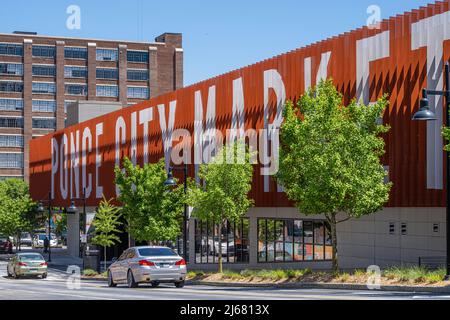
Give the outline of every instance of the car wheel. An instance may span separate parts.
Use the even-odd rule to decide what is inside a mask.
[[[183,288],[185,284],[185,281],[180,281],[182,282],[176,282],[175,284],[176,288]]]
[[[115,287],[118,285],[114,283],[113,277],[111,272],[109,270],[108,272],[108,286],[111,287]]]
[[[42,279],[46,279],[47,277],[47,273],[46,273],[42,275]]]
[[[13,274],[14,279],[18,279],[21,277],[19,275],[14,272],[14,276]]]
[[[12,277],[12,275],[9,271],[9,268],[7,268],[7,277],[10,278]]]
[[[136,283],[136,282],[133,275],[131,270],[129,270],[127,276],[127,284],[129,288],[134,288],[138,287],[138,283]]]
[[[161,284],[158,282],[152,282],[151,285],[154,289],[155,288],[159,286]]]

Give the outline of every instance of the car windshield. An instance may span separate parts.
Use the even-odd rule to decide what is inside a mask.
[[[44,259],[41,255],[37,254],[23,254],[18,256],[21,261],[44,261]]]
[[[28,233],[22,233],[21,236],[22,239],[29,238],[30,238],[30,234]]]
[[[44,239],[48,236],[46,235],[40,235],[38,236],[39,240],[46,240]],[[54,235],[52,235],[50,239],[50,240],[54,240]]]
[[[177,255],[172,249],[166,248],[141,248],[143,249],[138,249],[139,255],[144,257],[159,256],[177,256]]]

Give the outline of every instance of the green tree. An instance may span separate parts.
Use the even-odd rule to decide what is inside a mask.
[[[92,243],[104,247],[104,253],[105,269],[106,267],[106,252],[107,248],[115,244],[120,242],[120,237],[116,234],[121,232],[119,229],[122,224],[120,221],[121,216],[120,209],[112,204],[112,199],[108,201],[103,195],[103,199],[100,204],[97,210],[95,217],[93,221],[93,225],[95,229],[95,234],[91,241]]]
[[[285,121],[281,128],[280,137],[280,167],[277,177],[279,182],[283,187],[289,199],[295,202],[300,212],[306,215],[315,215],[324,214],[330,226],[333,245],[333,271],[339,270],[338,257],[337,224],[351,219],[374,213],[382,209],[383,205],[388,201],[392,183],[385,183],[386,172],[379,160],[385,152],[385,143],[381,135],[389,131],[389,126],[378,124],[388,103],[387,98],[383,97],[370,107],[354,101],[347,107],[342,105],[343,98],[333,85],[332,79],[321,83],[300,98],[296,106],[292,102],[287,103],[284,113]]]
[[[117,167],[115,168],[116,183],[120,191],[120,195],[118,199],[123,204],[123,213],[128,225],[128,232],[132,235],[135,240],[150,243],[158,243],[164,241],[175,240],[181,231],[181,220],[184,207],[183,202],[184,197],[183,190],[181,186],[171,192],[163,185],[167,178],[164,159],[154,164],[148,164],[143,167],[133,165],[129,159],[125,158],[123,162],[123,171]]]
[[[187,202],[194,208],[193,215],[203,221],[210,221],[219,226],[220,233],[225,226],[227,220],[232,221],[236,221],[244,216],[253,205],[253,200],[248,195],[252,187],[253,167],[250,162],[251,154],[246,150],[245,146],[241,141],[227,146],[223,147],[209,164],[200,165],[199,176],[205,185],[195,185],[189,188]],[[223,273],[222,252],[222,237],[219,235],[218,251],[219,273]]]
[[[0,233],[10,236],[14,236],[20,239],[20,233],[26,231],[31,232],[36,222],[36,205],[32,200],[29,194],[29,187],[23,180],[15,179],[10,179],[0,182]]]

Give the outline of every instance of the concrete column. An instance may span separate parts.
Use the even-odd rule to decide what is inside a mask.
[[[23,113],[24,127],[23,131],[24,137],[24,167],[23,172],[25,181],[29,181],[29,143],[32,139],[33,130],[32,127],[32,50],[33,40],[29,39],[24,39],[24,43],[23,48],[24,49],[23,56],[24,71],[23,84],[23,89],[24,109]]]
[[[127,53],[127,45],[119,45],[119,96],[119,100],[122,104],[123,107],[127,107]]]
[[[56,120],[57,130],[65,129],[65,70],[64,72],[65,64],[65,53],[64,55],[65,41],[57,41],[56,44],[56,102],[57,106],[56,115]]]
[[[249,224],[249,266],[257,266],[258,264],[257,258],[258,252],[258,220],[256,216],[252,215],[251,214]]]
[[[156,47],[149,47],[149,78],[150,98],[158,97],[159,93],[158,74],[158,48]]]
[[[88,100],[95,100],[96,98],[96,64],[97,66],[96,57],[96,50],[97,44],[95,43],[88,43]]]
[[[184,53],[182,48],[175,48],[174,59],[174,90],[179,90],[177,89],[183,88],[184,84],[183,73],[183,59]]]
[[[80,243],[80,215],[78,211],[77,213],[73,214],[69,214],[67,217],[67,243],[68,251],[69,255],[75,257],[79,257]]]

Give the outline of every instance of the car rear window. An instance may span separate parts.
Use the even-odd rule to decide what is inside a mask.
[[[19,257],[21,261],[43,261],[44,259],[41,255],[31,254],[27,254],[23,255],[20,255]]]
[[[172,250],[168,248],[141,248],[143,249],[138,249],[140,256],[148,257],[155,256],[176,256],[177,254]]]

